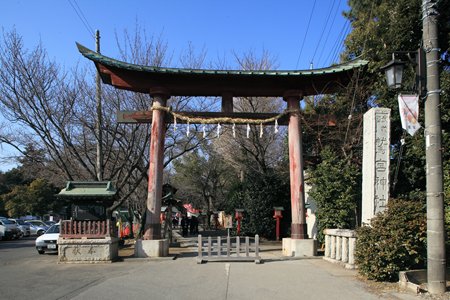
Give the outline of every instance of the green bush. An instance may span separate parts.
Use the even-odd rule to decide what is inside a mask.
[[[387,210],[379,214],[372,219],[371,226],[365,226],[357,229],[358,238],[356,243],[355,260],[361,274],[372,280],[383,281],[398,281],[398,271],[422,268],[424,267],[426,258],[426,218],[425,205],[417,201],[409,201],[394,199],[390,199]]]

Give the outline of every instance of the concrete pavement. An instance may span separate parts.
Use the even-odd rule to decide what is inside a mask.
[[[94,283],[73,296],[73,299],[226,299],[401,299],[417,299],[416,295],[394,291],[385,292],[379,291],[375,293],[367,288],[366,284],[356,278],[356,271],[347,270],[318,258],[300,259],[288,259],[281,256],[281,243],[262,243],[261,248],[261,253],[264,263],[260,264],[245,262],[209,262],[205,264],[197,264],[195,259],[196,253],[195,242],[197,237],[182,238],[177,234],[181,247],[169,249],[170,257],[146,259],[136,258],[128,258],[117,264],[135,264],[134,268],[118,276]]]

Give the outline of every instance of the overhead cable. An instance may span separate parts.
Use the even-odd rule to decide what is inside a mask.
[[[313,4],[313,5],[308,22],[304,37],[302,43],[296,64],[296,70],[298,67],[299,61],[302,54],[303,49],[305,42],[309,29],[310,24],[313,14],[316,3],[316,0],[315,0]]]
[[[320,62],[325,49],[326,49],[328,39],[330,35],[331,31],[334,27],[333,26],[340,7],[341,5],[342,0],[340,0],[338,4],[336,6],[334,13],[333,18],[331,22],[325,39],[323,43],[323,47],[321,47],[321,49],[318,60],[317,61],[318,66],[320,66],[321,65]],[[326,62],[323,63],[322,66],[324,66]]]
[[[68,0],[69,4],[71,5],[78,17],[81,21],[91,36],[95,39],[95,32],[90,25],[84,14],[81,9],[78,5],[76,1],[77,0]]]
[[[325,30],[327,27],[332,11],[335,4],[335,0],[333,0],[333,2],[328,14],[325,24],[323,27],[320,37],[318,41],[312,57],[311,62],[314,62],[314,59],[317,52],[319,46],[323,37]]]

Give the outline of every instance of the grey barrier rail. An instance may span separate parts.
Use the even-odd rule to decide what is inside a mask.
[[[198,234],[198,250],[197,263],[200,264],[207,261],[252,261],[258,264],[263,261],[259,255],[259,235],[255,235],[253,244],[250,241],[249,236],[243,237],[245,242],[241,245],[241,237],[232,237],[228,236],[223,238],[219,236],[213,241],[212,237],[202,238],[202,236]]]
[[[356,268],[354,256],[356,240],[357,238],[356,231],[347,229],[324,229],[325,241],[325,252],[324,259],[331,262],[336,263],[343,265],[346,269],[354,269]]]

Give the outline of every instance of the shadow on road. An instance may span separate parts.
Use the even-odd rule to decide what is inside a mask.
[[[20,239],[14,240],[4,240],[0,241],[0,250],[3,249],[9,249],[28,248],[33,248],[35,245],[35,241],[36,237],[32,236],[28,237],[25,237]]]

